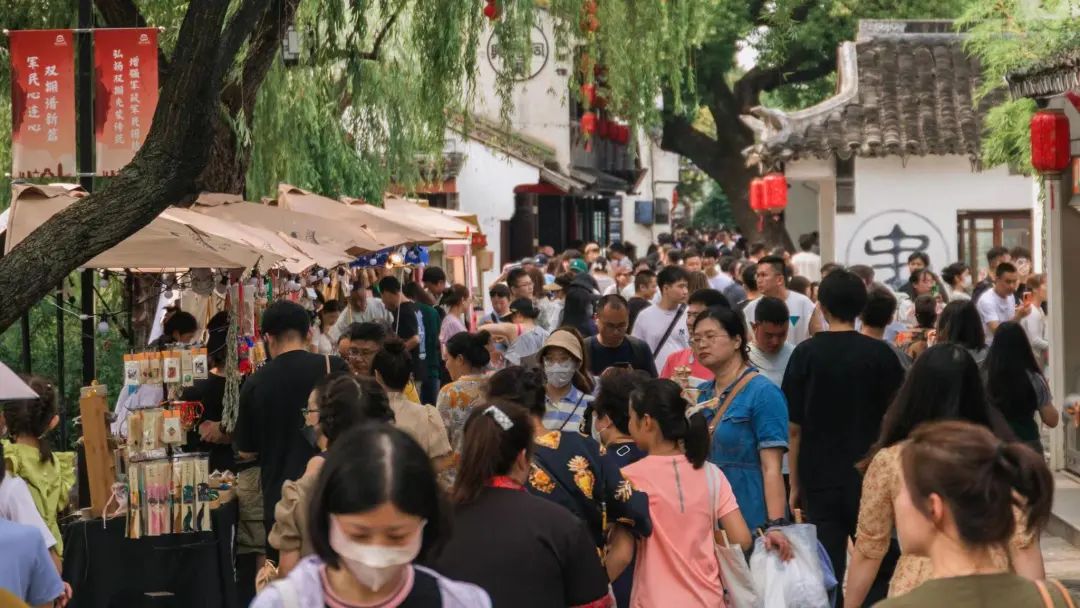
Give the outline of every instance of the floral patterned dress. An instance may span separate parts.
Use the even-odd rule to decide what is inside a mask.
[[[604,533],[609,522],[625,524],[637,537],[649,537],[652,529],[647,495],[637,489],[626,479],[613,461],[601,458],[599,443],[574,432],[551,431],[536,437],[533,459],[526,489],[533,494],[553,501],[565,507],[586,523],[598,548],[604,544]]]
[[[856,535],[855,550],[870,559],[881,559],[886,553],[893,535],[895,519],[894,501],[899,494],[902,476],[901,454],[904,442],[880,450],[874,457],[864,476]],[[931,578],[932,566],[928,558],[902,554],[891,580],[888,596],[893,597],[907,593]],[[1009,543],[1011,548],[1020,549],[1029,547],[1036,539],[1025,531],[1021,512],[1015,510],[1017,529]],[[1009,556],[1004,547],[993,552],[994,563],[1003,571],[1009,571]]]
[[[455,479],[460,456],[461,444],[465,423],[475,407],[482,403],[486,388],[486,380],[481,374],[461,377],[443,387],[438,396],[436,407],[444,422],[452,450],[451,466],[440,474],[440,482],[447,488],[453,485]]]

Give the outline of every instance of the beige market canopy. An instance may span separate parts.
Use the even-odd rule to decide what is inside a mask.
[[[170,208],[163,213],[161,217],[173,219],[195,227],[205,232],[274,252],[283,258],[280,266],[284,267],[288,272],[296,274],[301,273],[315,266],[330,268],[349,263],[353,258],[340,251],[329,249],[313,244],[303,244],[287,235],[247,224],[225,220],[181,208]]]
[[[334,216],[320,216],[262,204],[245,202],[237,195],[213,193],[203,193],[198,198],[192,209],[200,213],[220,219],[258,227],[278,233],[282,233],[303,243],[317,245],[327,250],[343,251],[353,256],[380,250],[399,243],[388,242],[385,235],[376,235],[359,223],[354,224],[336,221]]]
[[[364,226],[383,241],[395,241],[387,246],[434,243],[444,238],[457,238],[453,233],[434,233],[416,224],[411,217],[400,216],[370,205],[362,204],[349,204],[355,199],[336,200],[306,191],[287,184],[279,184],[277,203],[279,207]]]
[[[148,225],[112,248],[90,260],[83,268],[136,268],[146,271],[188,268],[246,268],[258,265],[267,269],[283,259],[279,254],[248,244],[205,232],[178,219],[158,216]],[[50,218],[87,194],[81,187],[65,184],[45,185],[14,185],[4,253],[9,252],[30,233]]]
[[[408,218],[411,223],[435,234],[441,234],[445,238],[461,239],[468,233],[477,233],[477,228],[465,220],[442,213],[438,210],[419,204],[408,199],[391,196],[386,196],[383,201],[384,209],[378,210],[402,218]]]
[[[345,251],[347,255],[354,256],[385,248],[383,242],[361,226],[350,226],[326,218],[272,206],[272,199],[263,199],[262,203],[247,202],[240,195],[202,192],[197,199],[191,210],[219,219],[257,227],[286,236],[295,241],[317,246],[330,251]]]

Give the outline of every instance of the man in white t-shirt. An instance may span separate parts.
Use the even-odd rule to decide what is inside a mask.
[[[667,359],[671,354],[690,347],[689,334],[685,323],[686,303],[689,296],[688,289],[688,273],[683,267],[669,266],[659,272],[656,278],[661,300],[656,304],[643,309],[637,316],[633,326],[632,335],[645,341],[654,355],[656,370],[662,370]]]
[[[754,319],[752,323],[752,340],[749,350],[750,362],[764,375],[779,387],[782,383],[787,364],[795,347],[787,341],[790,325],[789,312],[784,302],[776,298],[765,296],[756,301]]]
[[[995,270],[995,276],[993,287],[983,292],[978,298],[976,306],[984,325],[987,346],[991,344],[994,334],[1001,323],[1008,321],[1018,321],[1030,314],[1030,303],[1017,306],[1014,295],[1017,289],[1019,278],[1016,267],[1008,262],[1001,262]]]
[[[796,276],[802,276],[813,282],[817,282],[821,280],[821,260],[820,256],[812,251],[814,244],[814,235],[810,234],[804,234],[799,237],[800,252],[795,254],[791,258],[791,262]]]
[[[734,283],[732,277],[722,271],[719,267],[719,262],[720,254],[718,248],[714,245],[709,245],[704,248],[702,257],[704,266],[703,267],[708,279],[711,288],[722,293],[728,287]]]
[[[778,256],[765,256],[757,263],[755,277],[758,290],[762,295],[776,298],[784,302],[788,309],[790,326],[786,341],[795,347],[823,328],[823,321],[813,302],[805,296],[787,289],[784,259]],[[747,304],[743,311],[750,331],[754,329],[748,320],[755,318],[755,310],[760,298]]]

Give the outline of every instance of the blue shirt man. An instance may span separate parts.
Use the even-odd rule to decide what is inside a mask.
[[[32,527],[0,519],[0,547],[4,547],[0,554],[0,588],[5,589],[29,605],[34,606],[50,604],[64,593],[63,583],[49,555],[40,531]]]

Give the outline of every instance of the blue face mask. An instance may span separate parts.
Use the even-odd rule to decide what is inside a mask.
[[[495,345],[495,349],[500,352],[503,353],[507,352],[508,348],[508,344],[501,342],[496,342]]]

